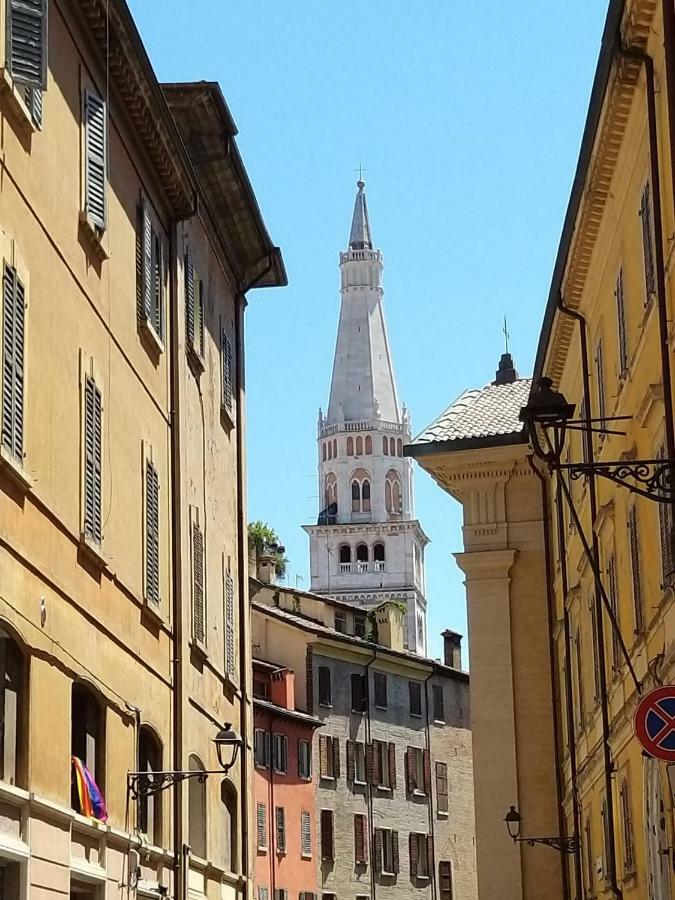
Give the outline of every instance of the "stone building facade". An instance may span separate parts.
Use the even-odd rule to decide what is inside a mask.
[[[3,148],[0,166],[0,231],[2,368],[0,464],[0,655],[5,676],[0,694],[3,766],[0,775],[0,896],[18,900],[73,897],[83,900],[117,897],[231,898],[250,896],[252,861],[247,843],[252,755],[249,631],[244,500],[243,297],[248,286],[284,282],[283,264],[265,229],[234,141],[235,128],[217,84],[159,86],[125,1],[48,0],[0,4],[0,120]],[[244,743],[227,777],[194,778],[138,803],[130,789],[129,772],[220,770],[213,739],[230,722]],[[106,800],[107,820],[88,817],[73,784],[73,756],[88,768]]]

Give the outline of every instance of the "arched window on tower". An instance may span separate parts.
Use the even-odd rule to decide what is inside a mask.
[[[350,436],[347,439],[347,455],[349,456],[353,456],[354,454],[354,443],[353,438],[354,437]]]
[[[385,435],[383,438],[383,451],[384,455],[388,455],[388,439]]]
[[[381,542],[377,542],[373,548],[373,555],[374,567],[376,571],[384,571],[385,565],[385,545]]]
[[[361,512],[361,488],[360,484],[357,480],[353,480],[351,485],[352,503],[352,512]]]
[[[369,555],[367,545],[363,544],[358,544],[356,548],[356,564],[358,572],[367,572]]]
[[[369,434],[365,438],[365,455],[372,455],[372,438]]]
[[[333,439],[333,457],[337,459],[337,439]]]
[[[362,501],[362,509],[365,513],[371,510],[370,484],[369,480],[364,480],[361,487]]]
[[[369,512],[371,508],[370,493],[370,475],[363,467],[355,470],[351,477],[351,487],[352,509],[352,513]]]
[[[392,436],[389,440],[389,452],[391,456],[395,456],[396,452],[395,447],[395,440]]]
[[[327,456],[327,449],[326,444],[327,443],[323,442],[322,447],[322,461],[326,462]]]
[[[400,514],[402,507],[402,503],[401,484],[399,475],[395,470],[391,469],[387,473],[385,480],[385,508],[387,513],[392,514]]]
[[[356,439],[356,455],[359,456],[363,455],[363,438],[359,435]]]
[[[325,478],[325,508],[328,509],[333,504],[337,504],[337,479],[334,473],[329,473]]]
[[[351,547],[347,544],[342,544],[339,549],[339,560],[341,564],[347,564],[351,563]]]
[[[403,455],[403,443],[401,438],[400,437],[397,441],[397,455],[400,457],[404,456]]]

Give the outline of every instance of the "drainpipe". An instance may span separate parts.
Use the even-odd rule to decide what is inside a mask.
[[[594,603],[596,626],[596,651],[598,659],[599,691],[599,703],[601,714],[604,788],[607,813],[608,849],[608,879],[611,889],[617,900],[622,900],[623,894],[617,880],[617,863],[612,780],[614,769],[609,739],[610,732],[605,653],[603,608],[602,597],[596,587],[594,594]],[[587,459],[593,460],[593,434],[590,420],[592,416],[590,377],[588,358],[587,325],[585,317],[577,311],[565,306],[562,295],[557,297],[557,306],[560,311],[576,320],[579,326],[586,417],[584,436]],[[595,525],[597,514],[597,501],[595,476],[591,471],[587,477],[591,518],[592,546],[593,559],[598,572],[600,555]]]
[[[366,788],[367,796],[369,829],[370,849],[370,860],[371,892],[372,900],[376,900],[377,890],[375,866],[375,833],[373,815],[373,785],[366,775],[367,784]],[[369,674],[370,667],[375,661],[377,657],[377,650],[374,650],[372,657],[365,666],[366,706],[366,749],[371,743],[371,725],[370,704],[371,696]]]
[[[563,798],[564,794],[561,773],[562,769],[560,756],[561,738],[557,699],[559,695],[557,656],[553,633],[554,623],[557,621],[551,560],[551,546],[549,501],[545,477],[534,463],[533,455],[529,454],[528,464],[539,480],[541,489],[543,524],[543,536],[545,551],[546,584],[549,649],[549,656],[551,676],[555,766],[559,830],[560,836],[566,836],[566,826],[563,808]],[[580,840],[575,781],[576,777],[576,749],[572,746],[574,742],[574,733],[570,731],[570,756],[572,772],[573,800],[573,824],[574,834]],[[574,854],[576,891],[576,900],[581,900],[581,882],[580,849]],[[561,869],[564,897],[570,897],[569,874],[565,859],[561,853]],[[560,553],[563,595],[563,605],[566,613],[567,583],[566,561]],[[570,679],[569,650],[566,630],[565,637],[565,666],[566,674]],[[563,537],[561,528],[562,510],[558,496],[557,510],[559,542]],[[569,727],[570,693],[566,691]]]
[[[436,849],[434,820],[433,797],[433,790],[430,790],[428,801],[429,831],[433,849],[432,857],[433,861],[432,871],[430,873],[433,900],[436,900],[437,896],[436,863]],[[429,755],[430,766],[431,764],[430,715],[429,713],[430,709],[428,688],[429,682],[434,674],[433,669],[424,681],[425,701],[425,739],[426,749]]]

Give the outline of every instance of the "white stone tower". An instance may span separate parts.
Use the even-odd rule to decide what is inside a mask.
[[[414,516],[412,464],[402,453],[403,445],[410,440],[410,421],[406,409],[399,407],[384,318],[382,281],[383,259],[380,250],[374,250],[363,181],[359,180],[348,250],[340,253],[341,307],[327,415],[319,411],[318,434],[319,517],[318,524],[304,527],[310,537],[311,590],[369,609],[388,599],[404,602],[407,609],[405,639],[408,648],[423,655],[426,651],[426,610],[423,549],[429,541]]]

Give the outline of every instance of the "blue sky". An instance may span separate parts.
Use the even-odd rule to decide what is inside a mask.
[[[282,247],[291,284],[284,290],[251,292],[247,320],[247,382],[249,517],[266,519],[280,534],[290,560],[290,582],[308,588],[308,541],[300,525],[314,521],[318,510],[315,437],[318,406],[327,404],[339,304],[338,252],[346,247],[359,162],[363,162],[374,238],[385,258],[385,308],[400,397],[410,407],[415,433],[437,416],[462,390],[490,382],[503,347],[502,320],[508,316],[512,350],[521,375],[530,372],[587,107],[608,0],[569,0],[557,4],[528,0],[509,5],[497,0],[360,0],[239,0],[131,0],[130,5],[160,80],[219,80],[240,132],[238,142],[273,240]],[[416,472],[416,513],[432,542],[426,551],[431,655],[440,655],[440,630],[466,628],[464,587],[451,553],[461,548],[461,509],[421,471]]]

